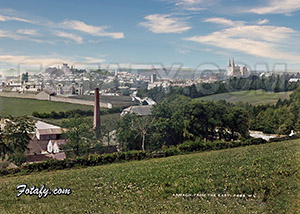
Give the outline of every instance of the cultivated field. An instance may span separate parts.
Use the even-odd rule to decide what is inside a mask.
[[[291,92],[281,92],[277,93],[271,92],[266,92],[262,90],[253,90],[251,91],[242,91],[226,93],[218,94],[207,96],[198,99],[200,99],[210,101],[214,101],[225,100],[229,102],[235,103],[240,101],[245,102],[247,102],[254,105],[265,104],[275,104],[279,98],[283,99],[281,100],[288,99]]]
[[[294,140],[225,150],[206,152],[163,158],[84,168],[49,172],[44,172],[21,176],[0,178],[0,213],[102,213],[214,213],[223,214],[235,213],[239,214],[246,213],[299,213],[300,158],[300,140]],[[17,199],[16,185],[23,183],[39,187],[44,184],[51,189],[59,187],[72,189],[72,194],[68,196],[57,196],[51,195],[46,198],[39,199],[35,196],[29,196],[23,195]],[[175,194],[186,194],[184,198]],[[203,194],[198,196],[193,194]]]
[[[0,97],[0,116],[19,116],[30,115],[35,111],[42,113],[46,112],[57,111],[65,111],[73,109],[89,110],[93,110],[93,106],[83,105],[73,104],[69,103],[55,102],[38,100],[30,99],[14,98]]]

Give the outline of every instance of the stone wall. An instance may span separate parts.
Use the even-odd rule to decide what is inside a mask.
[[[85,105],[89,105],[93,106],[94,105],[94,101],[85,100],[75,99],[69,98],[67,97],[51,96],[51,101],[57,102],[61,102],[77,104]],[[36,95],[35,94],[31,94],[12,92],[0,92],[0,97],[10,97],[19,98],[30,99],[45,100],[49,100],[47,99],[42,99]],[[106,103],[100,102],[100,107],[103,108],[113,108],[113,105],[110,103]]]

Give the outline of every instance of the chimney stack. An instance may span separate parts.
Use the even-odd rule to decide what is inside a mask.
[[[95,91],[95,96],[94,111],[94,129],[99,129],[100,127],[100,110],[99,95],[99,88],[96,88]]]

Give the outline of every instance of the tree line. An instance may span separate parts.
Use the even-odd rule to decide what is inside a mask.
[[[55,112],[57,111],[45,112],[40,112],[34,111],[32,114],[32,116],[39,118],[44,118],[61,119],[65,118],[84,117],[93,116],[94,112],[91,110],[86,110],[76,109],[72,109],[74,110],[63,111]],[[101,109],[100,112],[101,115],[105,115],[109,114],[120,113],[122,112],[122,108],[112,108],[110,109]]]
[[[247,103],[237,103],[236,106],[243,108],[247,111],[249,119],[249,123],[250,129],[261,131],[265,133],[273,133],[283,135],[290,134],[292,130],[296,132],[300,130],[300,87],[292,92],[289,99],[283,100],[279,99],[275,105],[264,105],[254,106]]]
[[[276,92],[292,91],[296,89],[300,84],[300,82],[289,82],[290,77],[291,78],[295,76],[289,74],[281,75],[277,75],[273,74],[268,77],[264,76],[260,77],[255,75],[250,76],[246,78],[240,78],[234,77],[230,79],[223,81],[219,81],[211,83],[205,83],[195,84],[185,88],[169,86],[168,88],[158,87],[154,88],[150,90],[144,89],[140,89],[137,94],[137,96],[142,97],[149,97],[158,102],[160,102],[165,98],[169,97],[175,94],[187,96],[191,98],[197,98],[210,95],[237,91],[252,90],[258,90],[260,89],[265,91]]]
[[[240,137],[245,138],[249,137],[249,121],[247,112],[241,108],[220,103],[216,103],[191,99],[185,96],[178,95],[174,95],[155,105],[150,116],[140,116],[133,114],[128,114],[122,117],[119,122],[118,133],[118,140],[124,150],[158,150],[165,146],[177,145],[189,140],[193,141],[197,140],[212,141],[218,139],[228,141],[235,140]]]

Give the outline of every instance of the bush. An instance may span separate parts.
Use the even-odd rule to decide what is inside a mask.
[[[261,138],[250,138],[242,142],[243,145],[254,145],[263,144],[267,142],[267,141]]]
[[[177,148],[181,151],[184,152],[190,152],[202,150],[204,149],[204,145],[202,141],[187,141],[182,144],[179,144]]]
[[[62,111],[58,112],[52,111],[49,113],[40,113],[36,111],[32,113],[32,116],[40,118],[50,118],[57,119],[68,118],[72,118],[78,116],[93,116],[93,111],[91,110],[85,110],[75,109],[73,110],[69,110],[64,112]],[[100,111],[100,114],[103,115],[116,113],[120,113],[122,112],[122,108],[113,108],[111,109],[105,109]]]
[[[170,146],[172,147],[167,148],[169,147],[163,147],[163,151],[165,155],[164,155],[165,157],[172,156],[180,154],[180,150],[176,147],[174,146]]]

